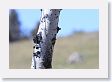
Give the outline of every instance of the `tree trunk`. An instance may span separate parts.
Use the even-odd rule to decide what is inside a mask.
[[[58,26],[59,17],[61,9],[41,9],[42,14],[39,27],[38,31],[36,35],[33,39],[35,46],[34,44],[33,50],[32,63],[31,68],[34,69],[47,69],[52,68],[52,58],[54,45],[56,40],[56,36],[58,32],[60,29]]]

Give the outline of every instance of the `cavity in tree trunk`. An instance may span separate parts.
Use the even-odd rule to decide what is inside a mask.
[[[33,39],[35,45],[33,46],[33,50],[32,63],[31,68],[34,69],[47,69],[52,68],[52,59],[54,44],[55,46],[56,36],[57,34],[60,29],[58,26],[59,17],[61,9],[41,9],[41,16],[40,23],[38,31],[36,35]]]

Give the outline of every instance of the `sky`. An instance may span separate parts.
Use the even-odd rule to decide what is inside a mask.
[[[61,29],[62,30],[58,32],[58,36],[66,36],[71,34],[76,31],[84,31],[88,32],[97,31],[99,30],[99,10],[97,9],[63,9],[60,13],[59,21],[59,25],[58,25]],[[40,9],[17,9],[17,13],[18,13],[19,20],[21,23],[21,31],[25,33],[26,34],[27,34],[35,27],[37,22],[39,22],[41,16],[41,12]]]

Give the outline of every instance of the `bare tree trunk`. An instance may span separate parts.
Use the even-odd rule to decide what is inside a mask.
[[[32,59],[32,63],[31,68],[34,69],[47,69],[52,68],[52,58],[54,45],[56,40],[56,36],[58,32],[60,29],[58,26],[59,17],[61,9],[41,9],[42,14],[39,27],[38,31],[36,35],[33,40],[35,44],[33,48],[34,49]]]

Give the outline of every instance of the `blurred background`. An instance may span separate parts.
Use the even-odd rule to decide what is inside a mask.
[[[63,9],[60,14],[59,21],[59,26],[61,29],[58,33],[56,43],[54,49],[53,59],[52,66],[53,64],[53,69],[98,69],[99,67],[99,10],[95,9]],[[36,33],[39,25],[39,21],[41,16],[41,13],[40,9],[13,9],[9,10],[9,68],[12,69],[30,69],[32,56],[33,50],[33,43],[32,39],[33,37]]]

